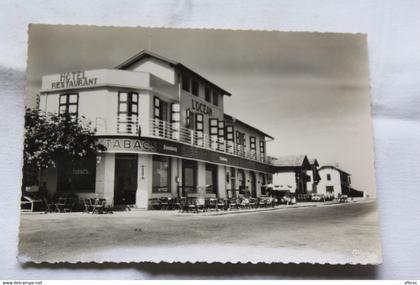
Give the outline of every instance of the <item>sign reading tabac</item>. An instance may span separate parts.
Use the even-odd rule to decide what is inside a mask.
[[[52,82],[51,85],[51,89],[76,88],[74,87],[86,87],[95,86],[97,83],[98,79],[99,78],[95,77],[90,78],[86,76],[84,71],[79,71],[75,72],[68,72],[60,73],[59,76],[59,81]]]

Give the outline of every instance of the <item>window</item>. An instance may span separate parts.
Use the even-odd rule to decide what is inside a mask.
[[[171,169],[170,164],[171,166],[171,161],[170,157],[164,156],[153,155],[153,172],[152,189],[152,193],[171,193],[170,185]]]
[[[213,91],[213,104],[216,106],[218,106],[218,103],[219,95],[217,91]]]
[[[160,105],[161,101],[158,97],[154,97],[154,118],[156,119],[160,119],[161,117],[161,110]]]
[[[204,132],[203,134],[204,129],[203,118],[203,114],[197,113],[195,114],[196,124],[195,128],[196,132],[196,144],[200,146],[204,146]]]
[[[118,118],[117,133],[137,133],[138,117],[138,93],[130,92],[118,92]]]
[[[212,149],[216,149],[218,144],[218,131],[219,133],[218,126],[218,119],[210,118],[209,121],[209,128],[210,142],[210,146]]]
[[[193,80],[192,83],[192,94],[196,96],[199,96],[199,85],[197,81]]]
[[[172,103],[171,106],[171,115],[172,133],[172,138],[178,140],[179,140],[180,136],[180,104],[178,103]]]
[[[182,189],[183,191],[182,196],[186,196],[187,193],[196,193],[197,191],[196,187],[197,175],[197,163],[194,161],[186,160],[182,160],[182,179],[183,185]]]
[[[75,161],[69,165],[65,164],[58,168],[58,172],[57,191],[62,192],[72,193],[77,192],[87,192],[94,193],[95,191],[96,162],[96,156],[87,156],[89,157],[82,158]]]
[[[188,76],[184,75],[182,77],[182,89],[188,92],[190,92],[190,78]]]
[[[331,179],[331,174],[327,174],[326,177],[327,175],[327,180],[330,181]]]
[[[211,103],[211,89],[208,87],[206,87],[205,90],[205,101],[206,101],[210,103]]]
[[[250,142],[251,158],[253,159],[257,159],[256,154],[256,137],[250,136]]]
[[[205,178],[206,192],[208,193],[212,193],[217,194],[218,183],[217,174],[217,166],[212,164],[206,164]]]
[[[61,94],[59,100],[59,114],[67,114],[73,119],[77,118],[78,114],[78,97],[79,99],[78,93],[73,93],[71,94]]]
[[[225,133],[226,141],[226,151],[229,153],[233,153],[234,143],[234,127],[232,126],[227,126],[225,127],[226,131]]]
[[[265,141],[261,140],[260,141],[259,149],[260,151],[260,160],[264,162],[265,160]]]
[[[334,193],[334,186],[326,186],[326,192],[329,193]]]
[[[219,150],[223,150],[224,143],[225,133],[224,121],[220,120],[218,123],[218,139],[219,143],[218,148]]]

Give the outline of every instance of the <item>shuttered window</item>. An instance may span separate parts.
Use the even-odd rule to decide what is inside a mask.
[[[78,101],[79,97],[78,93],[73,93],[71,94],[61,94],[59,100],[59,114],[68,114],[72,119],[76,119],[78,115]]]
[[[204,132],[203,134],[204,129],[203,118],[203,114],[197,113],[195,114],[196,122],[196,144],[199,146],[204,146]]]
[[[219,134],[218,125],[218,119],[212,118],[210,119],[209,120],[209,125],[210,143],[210,147],[215,150],[217,149],[218,143],[218,132]]]
[[[139,97],[138,93],[132,92],[118,92],[118,116],[117,133],[137,133],[138,129],[138,107]]]

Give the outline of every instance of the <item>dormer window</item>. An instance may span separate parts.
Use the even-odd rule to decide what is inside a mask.
[[[211,103],[212,99],[211,101],[211,89],[208,87],[206,87],[205,90],[205,100],[210,103]]]
[[[219,95],[217,91],[213,91],[213,105],[218,106],[218,103]]]
[[[192,94],[196,96],[199,96],[199,85],[197,81],[193,80],[192,83]]]
[[[184,75],[182,77],[182,89],[188,92],[190,92],[190,78],[188,76]]]

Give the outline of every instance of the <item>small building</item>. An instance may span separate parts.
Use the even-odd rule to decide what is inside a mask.
[[[346,195],[350,196],[351,189],[350,184],[351,186],[351,175],[335,166],[327,165],[319,168],[318,170],[320,178],[317,188],[317,193],[325,195],[327,197],[337,197],[340,195]]]
[[[278,185],[291,184],[289,179],[293,178],[296,182],[292,186],[296,195],[298,200],[302,200],[308,198],[310,194],[316,191],[316,187],[320,179],[317,167],[319,166],[317,159],[309,160],[306,155],[291,155],[287,156],[274,156],[271,158],[271,162],[275,167],[275,173],[273,176],[273,184]]]

